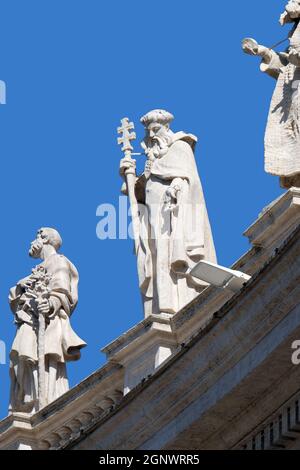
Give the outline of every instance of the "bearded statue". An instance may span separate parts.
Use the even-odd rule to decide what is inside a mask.
[[[147,159],[143,174],[136,178],[136,196],[140,206],[140,225],[137,255],[140,289],[142,293],[145,315],[166,313],[174,314],[196,297],[208,285],[190,276],[190,269],[201,260],[216,262],[216,255],[202,188],[194,156],[194,151],[197,140],[195,136],[181,132],[173,133],[169,126],[174,118],[172,114],[163,110],[153,110],[141,118],[146,134],[142,144]],[[121,161],[120,170],[122,176],[130,167],[135,167],[135,162],[131,159],[125,158]]]
[[[70,318],[78,302],[78,272],[75,266],[63,255],[58,252],[62,244],[62,240],[58,232],[52,228],[41,228],[37,233],[36,239],[31,243],[29,253],[32,258],[43,260],[32,271],[28,276],[21,280],[10,290],[9,299],[10,306],[13,313],[17,330],[10,354],[10,375],[11,381],[10,412],[24,412],[32,414],[39,410],[41,406],[41,378],[45,394],[43,406],[49,404],[69,389],[66,367],[66,363],[70,361],[77,361],[81,355],[80,351],[86,344],[74,331],[71,326]],[[41,340],[39,332],[41,314],[44,318],[45,326],[43,341],[42,357],[39,341]],[[44,364],[43,377],[40,377],[40,363]]]

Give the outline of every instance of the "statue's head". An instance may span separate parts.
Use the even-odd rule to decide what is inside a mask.
[[[159,156],[159,154],[167,149],[172,141],[173,132],[170,129],[170,125],[174,118],[172,114],[167,111],[159,109],[151,111],[142,117],[140,121],[144,125],[146,134],[145,138],[143,142],[145,147],[154,150],[154,155]]]
[[[43,258],[43,251],[45,246],[48,245],[52,246],[55,250],[55,252],[59,250],[62,244],[62,240],[60,235],[56,229],[50,228],[40,228],[37,233],[36,239],[31,243],[31,247],[29,251],[29,255],[34,258]]]
[[[295,22],[296,20],[300,18],[300,0],[289,0],[285,8],[285,12],[281,15],[280,19],[280,23],[283,25],[289,23]]]

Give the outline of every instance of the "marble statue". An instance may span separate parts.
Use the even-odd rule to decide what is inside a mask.
[[[69,318],[74,310],[78,300],[78,272],[74,265],[63,255],[58,253],[62,243],[59,233],[54,228],[41,228],[37,233],[37,237],[32,243],[29,253],[31,257],[42,259],[42,263],[32,270],[31,274],[18,282],[16,286],[11,289],[9,297],[10,306],[15,318],[17,330],[10,354],[10,367],[11,387],[10,412],[20,412],[33,413],[54,400],[69,389],[66,371],[66,362],[78,360],[80,356],[80,350],[87,344],[78,337],[71,327]]]
[[[299,97],[300,81],[300,1],[290,0],[286,6],[285,11],[280,18],[280,23],[284,25],[291,22],[293,26],[289,34],[289,48],[284,52],[277,53],[271,48],[259,45],[255,40],[248,38],[243,41],[243,48],[246,53],[262,57],[261,70],[277,80],[276,88],[272,100],[265,137],[265,169],[267,173],[280,176],[281,186],[287,188],[294,186],[300,187],[300,101]]]
[[[128,130],[134,127],[123,119],[119,133],[123,133],[123,137],[118,142],[124,144],[125,157],[121,160],[120,173],[126,180],[126,175],[134,178],[134,195],[127,178],[127,191],[130,197],[134,227],[140,289],[142,294],[145,316],[152,314],[174,314],[196,297],[208,285],[203,281],[193,278],[189,273],[192,267],[201,260],[216,262],[215,248],[203,193],[194,156],[194,151],[197,140],[195,136],[181,132],[174,133],[169,127],[174,118],[171,113],[163,110],[153,110],[140,119],[147,133],[141,145],[147,158],[144,173],[136,178],[136,161],[131,158],[130,140],[136,137]],[[134,197],[139,205],[139,211],[134,210]]]

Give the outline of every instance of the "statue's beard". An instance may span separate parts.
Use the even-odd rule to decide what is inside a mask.
[[[41,253],[42,251],[43,245],[40,241],[36,240],[31,244],[31,248],[29,250],[29,256],[33,258],[39,258],[41,257]]]
[[[151,158],[160,158],[166,154],[172,142],[172,135],[166,134],[165,135],[160,137],[156,136],[153,138],[148,138],[146,142],[146,155]]]

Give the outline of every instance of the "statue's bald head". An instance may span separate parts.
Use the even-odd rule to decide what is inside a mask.
[[[53,247],[56,252],[59,250],[62,244],[62,240],[60,235],[56,229],[47,227],[43,227],[38,230],[36,238],[32,243],[29,251],[29,255],[34,258],[44,258],[46,247]],[[46,250],[49,252],[49,249]]]
[[[55,248],[56,251],[58,251],[62,245],[62,239],[59,233],[56,229],[47,227],[43,227],[38,230],[38,234],[40,234],[41,238],[45,240],[45,242],[51,245]]]

